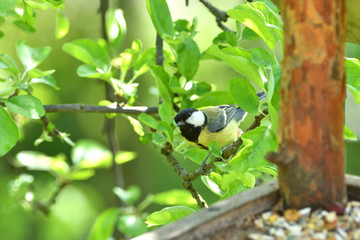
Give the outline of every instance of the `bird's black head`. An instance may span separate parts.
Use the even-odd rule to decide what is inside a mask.
[[[197,143],[202,127],[203,128],[207,121],[206,116],[203,112],[195,109],[189,108],[185,109],[184,109],[177,114],[174,119],[181,132],[182,136],[189,141]]]

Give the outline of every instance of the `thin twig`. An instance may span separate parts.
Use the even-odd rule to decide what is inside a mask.
[[[134,107],[128,106],[122,107],[100,106],[95,105],[77,104],[59,104],[55,105],[44,105],[44,108],[47,113],[63,112],[80,113],[117,113],[130,114],[137,115],[141,113],[154,114],[158,113],[158,107],[132,106]]]
[[[70,182],[61,182],[58,186],[56,190],[52,194],[48,201],[46,203],[36,202],[35,203],[35,207],[46,215],[48,215],[50,211],[50,207],[54,204],[56,203],[56,199],[60,193],[69,183]]]
[[[216,21],[218,26],[225,31],[227,31],[235,33],[235,32],[226,27],[223,23],[224,22],[226,22],[228,18],[228,16],[226,12],[219,9],[215,7],[210,3],[206,0],[198,0],[206,7],[207,7],[210,12],[216,17]]]

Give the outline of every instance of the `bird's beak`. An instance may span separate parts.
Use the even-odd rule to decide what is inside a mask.
[[[185,123],[184,121],[180,121],[177,123],[177,127],[179,127]]]

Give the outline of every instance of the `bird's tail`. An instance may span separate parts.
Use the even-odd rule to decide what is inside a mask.
[[[262,90],[260,91],[256,94],[259,98],[260,101],[266,97],[266,93]]]

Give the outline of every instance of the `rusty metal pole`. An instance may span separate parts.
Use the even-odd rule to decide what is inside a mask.
[[[277,163],[279,172],[279,185],[285,208],[300,208],[309,206],[313,208],[322,208],[340,211],[347,201],[344,175],[345,167],[343,134],[344,116],[345,84],[344,50],[345,44],[345,0],[297,0],[283,0],[282,13],[284,25],[284,59],[282,67],[281,96],[279,123],[279,153],[269,156],[270,160]]]

